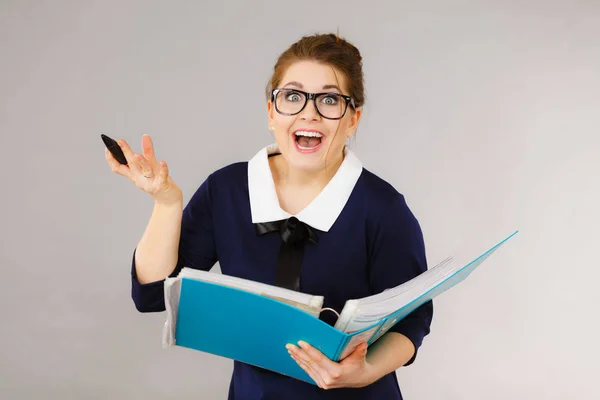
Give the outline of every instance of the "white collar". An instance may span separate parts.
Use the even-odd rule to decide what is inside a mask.
[[[294,217],[320,231],[328,231],[341,213],[362,172],[362,163],[349,148],[345,146],[344,151],[345,156],[337,172],[325,187],[309,205]],[[268,155],[280,152],[277,144],[270,144],[259,151],[248,163],[248,183],[252,222],[257,223],[281,220],[289,218],[293,215],[281,209],[269,165]]]

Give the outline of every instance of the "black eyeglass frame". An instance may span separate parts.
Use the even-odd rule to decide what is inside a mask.
[[[310,93],[300,90],[293,88],[277,88],[272,90],[271,98],[277,112],[282,115],[291,116],[296,115],[303,111],[308,101],[312,99],[316,110],[317,110],[318,114],[327,119],[334,120],[338,120],[344,117],[347,111],[349,104],[354,109],[356,109],[354,99],[350,96],[335,92]],[[333,118],[324,116],[320,111],[316,103],[316,98],[323,95],[334,95],[339,96],[345,100],[345,107],[343,112],[341,116],[337,118]],[[294,113],[287,113],[280,111],[277,106],[276,97],[278,93],[283,91],[287,91],[296,92],[304,95],[305,99],[304,103],[298,112]]]

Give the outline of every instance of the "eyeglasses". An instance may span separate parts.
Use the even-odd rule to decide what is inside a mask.
[[[308,93],[297,89],[285,88],[280,88],[272,90],[272,99],[275,105],[275,108],[278,113],[289,116],[298,114],[303,110],[310,99],[312,99],[319,114],[324,118],[336,120],[341,119],[345,114],[349,105],[355,108],[354,99],[348,96],[333,92],[321,93]]]

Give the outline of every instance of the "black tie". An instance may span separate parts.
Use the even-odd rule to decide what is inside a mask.
[[[262,223],[254,223],[256,234],[261,235],[273,232],[279,232],[281,237],[281,242],[276,270],[276,285],[282,287],[293,290],[299,291],[300,287],[300,273],[306,241],[315,244],[319,242],[314,228],[300,221],[295,217],[290,217],[289,219]]]

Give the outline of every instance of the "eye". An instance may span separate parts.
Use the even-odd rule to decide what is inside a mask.
[[[334,94],[330,94],[323,96],[322,101],[325,105],[335,105],[339,103],[339,96]]]
[[[302,100],[302,96],[300,93],[296,92],[288,92],[288,93],[286,96],[286,101],[295,102],[300,101]]]

